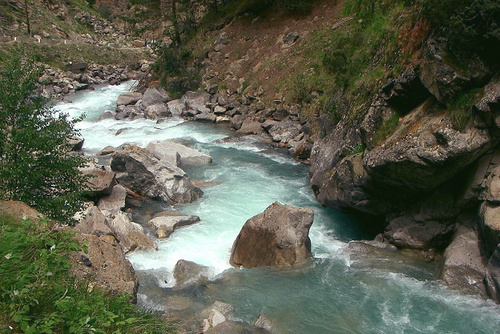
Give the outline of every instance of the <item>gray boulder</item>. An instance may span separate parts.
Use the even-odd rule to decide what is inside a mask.
[[[114,216],[125,207],[125,201],[127,194],[126,189],[121,185],[118,184],[113,187],[112,193],[109,196],[101,198],[98,202],[98,208],[105,214],[109,216]]]
[[[100,235],[112,234],[112,230],[108,227],[105,216],[103,214],[93,203],[89,203],[83,211],[76,214],[74,218],[79,222],[73,228],[80,233],[101,236]]]
[[[123,212],[119,211],[116,215],[112,220],[108,222],[110,228],[118,240],[122,248],[125,253],[132,251],[136,249],[156,249],[156,244],[148,237],[146,235],[141,225],[131,222],[127,215]]]
[[[181,99],[177,99],[168,102],[167,105],[173,116],[178,116],[182,115],[182,114],[186,108],[185,102]]]
[[[123,93],[118,97],[117,102],[118,107],[119,106],[124,105],[132,105],[142,99],[142,94],[138,92],[125,92],[127,93]]]
[[[161,239],[164,238],[168,238],[174,231],[176,229],[180,227],[185,226],[191,225],[201,220],[198,216],[184,215],[179,213],[173,212],[171,214],[158,217],[151,219],[148,223],[153,229],[157,237]]]
[[[156,141],[149,143],[145,148],[157,158],[179,167],[189,165],[200,165],[212,163],[212,158],[209,156],[184,145],[168,140],[161,141]]]
[[[113,187],[116,183],[116,178],[115,180],[116,172],[111,171],[109,167],[102,166],[92,163],[80,169],[82,174],[90,176],[86,183],[89,189],[89,190],[93,192],[95,196],[100,197],[109,195],[112,191]]]
[[[167,102],[169,97],[167,93],[162,88],[152,87],[147,89],[146,90],[143,95],[142,99],[142,103],[146,108],[153,105],[159,104],[163,104]]]
[[[383,234],[383,238],[399,248],[404,248],[420,250],[437,249],[442,249],[442,247],[448,245],[450,239],[454,231],[454,225],[433,221],[426,221],[420,222],[409,216],[402,216],[390,221]]]
[[[289,121],[283,121],[270,126],[268,131],[272,138],[274,142],[282,142],[286,144],[291,141],[300,134],[300,131],[302,127],[299,122]]]
[[[207,106],[210,102],[210,94],[203,92],[196,92],[188,91],[181,99],[182,102],[188,110],[193,110],[195,114],[206,112],[210,112],[210,110]]]
[[[264,212],[249,219],[242,228],[233,245],[230,260],[231,265],[238,267],[254,267],[265,266],[288,267],[305,261],[311,257],[311,243],[308,234],[313,221],[314,212],[308,208],[300,208],[275,202],[267,208]]]
[[[155,104],[147,106],[144,112],[145,117],[151,119],[163,118],[172,116],[172,114],[169,109],[168,106],[162,103],[158,103],[160,104]]]
[[[131,145],[123,148],[114,153],[111,162],[111,168],[117,172],[117,181],[124,186],[141,195],[154,199],[160,199],[170,204],[189,203],[201,197],[203,193],[198,187],[194,186],[181,169],[177,167],[161,161],[146,149]]]
[[[486,269],[482,261],[480,246],[477,233],[471,228],[465,226],[461,226],[454,235],[453,240],[444,253],[444,261],[440,276],[443,281],[450,287],[475,294],[486,296],[485,286],[483,282],[485,275]]]
[[[209,272],[209,267],[203,266],[195,263],[195,262],[180,259],[175,265],[173,275],[176,281],[176,287],[184,287],[204,280],[208,280]]]

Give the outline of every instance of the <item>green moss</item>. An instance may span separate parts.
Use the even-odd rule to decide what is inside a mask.
[[[398,125],[399,121],[399,114],[395,114],[386,120],[380,125],[375,134],[373,139],[374,145],[375,146],[387,138],[394,133]]]

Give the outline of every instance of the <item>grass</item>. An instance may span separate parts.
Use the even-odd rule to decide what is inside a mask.
[[[395,114],[389,118],[382,123],[375,133],[373,141],[375,146],[393,134],[397,127],[399,123],[399,114]]]
[[[458,95],[455,99],[448,104],[447,109],[448,114],[451,118],[454,128],[460,131],[464,131],[472,122],[474,119],[473,106],[479,99],[481,95],[481,89],[475,88]]]
[[[351,120],[363,114],[376,91],[381,87],[388,77],[397,75],[395,66],[398,56],[398,36],[400,32],[403,5],[398,1],[374,1],[377,10],[371,12],[367,11],[363,2],[355,0],[349,0],[344,2],[343,16],[339,18],[345,22],[333,32],[329,26],[313,33],[308,41],[303,41],[299,47],[301,52],[307,55],[307,63],[302,64],[302,70],[284,85],[289,100],[299,103],[312,105],[324,114],[336,113],[331,118],[338,121],[346,112]],[[344,108],[332,108],[332,96],[336,96],[338,104]]]
[[[103,65],[130,65],[138,62],[142,59],[146,59],[150,56],[141,49],[125,49],[93,45],[84,43],[78,44],[59,44],[55,45],[24,42],[23,43],[9,44],[0,50],[0,59],[6,59],[10,58],[14,55],[19,54],[20,50],[27,54],[35,55],[38,60],[51,66],[62,68],[70,62],[82,62],[95,63]]]
[[[71,233],[55,229],[54,224],[43,220],[37,224],[27,221],[18,221],[6,216],[0,216],[0,332],[7,331],[8,326],[12,328],[11,332],[40,333],[175,333],[175,328],[159,315],[139,309],[130,303],[130,295],[113,295],[94,288],[91,292],[83,285],[78,284],[70,273],[69,253],[83,248],[73,238]]]

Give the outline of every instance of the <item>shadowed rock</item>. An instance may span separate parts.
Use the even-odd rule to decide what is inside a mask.
[[[264,212],[249,219],[245,224],[241,230],[233,245],[230,261],[231,265],[238,267],[242,266],[248,268],[252,267],[265,266],[288,267],[306,260],[312,256],[311,251],[311,243],[308,234],[313,221],[313,211],[308,208],[300,208],[282,204],[275,202],[267,208]]]

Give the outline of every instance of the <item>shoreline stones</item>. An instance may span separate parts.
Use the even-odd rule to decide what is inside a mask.
[[[247,268],[265,266],[288,267],[305,261],[312,257],[311,248],[311,243],[308,234],[313,221],[314,214],[311,208],[300,208],[275,202],[267,208],[264,212],[249,219],[242,228],[233,245],[230,260],[230,264],[235,267],[245,267]]]

